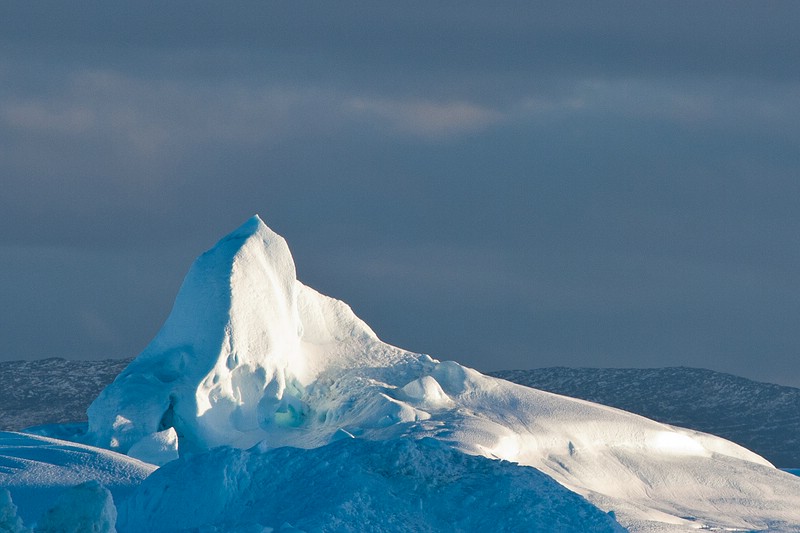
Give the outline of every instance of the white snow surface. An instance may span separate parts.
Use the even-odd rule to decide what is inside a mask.
[[[100,483],[110,490],[115,499],[122,499],[154,470],[154,466],[115,452],[51,438],[11,432],[0,432],[0,488],[8,489],[19,516],[28,527],[37,522],[45,512],[54,507],[62,494],[77,485],[88,482]]]
[[[348,436],[377,441],[431,438],[462,452],[533,466],[606,511],[613,511],[620,523],[635,531],[681,531],[704,527],[746,530],[800,531],[800,478],[777,470],[759,456],[723,439],[662,424],[616,409],[532,389],[487,376],[451,361],[442,362],[385,344],[343,303],[320,294],[296,280],[293,260],[285,241],[255,216],[196,260],[182,285],[172,311],[156,338],[89,407],[89,440],[96,445],[127,453],[140,442],[152,442],[156,433],[173,428],[178,437],[180,453],[205,451],[221,444],[244,449],[259,443],[260,451],[286,446],[314,449]]]
[[[149,435],[142,438],[132,445],[126,454],[144,462],[160,466],[178,458],[178,436],[173,426],[169,428]]]

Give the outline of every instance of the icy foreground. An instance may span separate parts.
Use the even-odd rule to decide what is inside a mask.
[[[121,533],[147,531],[152,533],[179,530],[230,531],[237,528],[259,531],[264,527],[291,526],[303,531],[370,532],[466,532],[489,531],[613,532],[622,531],[612,518],[537,470],[508,463],[460,453],[433,439],[376,441],[347,438],[323,447],[307,450],[287,447],[264,451],[222,447],[205,454],[170,463],[148,478],[136,493],[119,507],[120,516],[117,527]]]
[[[443,362],[386,345],[344,303],[324,296],[296,281],[294,263],[285,241],[254,217],[195,261],[180,290],[172,312],[154,340],[89,408],[89,438],[93,444],[135,456],[144,452],[149,460],[164,462],[176,453],[200,452],[222,445],[243,449],[259,444],[259,455],[282,446],[317,448],[350,436],[395,446],[398,439],[429,437],[454,450],[535,467],[605,511],[613,511],[620,522],[633,530],[685,530],[704,527],[756,530],[800,530],[800,479],[773,468],[767,461],[733,443],[701,433],[675,428],[615,409],[539,391],[486,376],[453,362]],[[244,457],[231,450],[197,456],[197,471],[212,478],[215,471],[227,471],[218,461]],[[145,517],[150,509],[139,492],[133,502]],[[182,505],[199,509],[202,505],[184,497]],[[167,468],[184,469],[187,458]]]
[[[104,488],[97,488],[95,492],[109,491],[115,500],[121,501],[154,470],[153,466],[120,454],[75,443],[44,437],[12,432],[0,432],[0,489],[6,489],[11,492],[18,516],[25,524],[30,525],[44,517],[46,511],[53,510],[45,523],[52,523],[59,516],[58,502],[60,498],[69,501],[70,491],[74,492],[83,483],[101,483]],[[73,505],[71,521],[77,525],[80,520],[80,509]],[[86,492],[90,493],[95,489],[77,490],[81,500],[87,501]],[[10,521],[0,520],[0,531],[6,531],[2,526]]]

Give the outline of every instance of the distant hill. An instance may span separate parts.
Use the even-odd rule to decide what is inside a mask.
[[[493,372],[491,375],[534,388],[583,399],[633,412],[658,421],[698,430],[720,436],[737,443],[761,455],[777,466],[787,468],[800,466],[800,389],[754,381],[728,374],[702,369],[679,367],[651,369],[553,368]]]
[[[800,466],[800,389],[758,382],[710,370],[680,367],[653,369],[553,368],[492,372],[494,376],[527,386],[616,407],[666,423],[698,430],[724,437],[758,453],[779,467],[792,468]],[[130,363],[129,358],[92,361],[54,359],[0,362],[0,430],[17,430],[34,425],[85,421],[88,404]]]
[[[41,360],[0,362],[0,430],[18,430],[29,426],[52,423],[78,422],[86,420],[86,409],[103,388],[115,379],[130,361],[116,359],[93,361],[64,360],[59,357]]]

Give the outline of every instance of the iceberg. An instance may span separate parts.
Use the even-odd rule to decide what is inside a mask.
[[[529,388],[487,376],[452,361],[441,361],[385,344],[345,303],[325,296],[298,281],[288,244],[256,215],[195,260],[180,289],[169,317],[151,343],[90,406],[87,439],[93,445],[161,462],[181,456],[164,467],[164,472],[178,471],[191,461],[212,461],[207,467],[212,478],[220,461],[272,461],[272,450],[288,447],[318,451],[354,439],[381,443],[394,450],[398,441],[435,441],[455,453],[507,461],[534,468],[606,512],[611,512],[622,525],[634,531],[681,531],[702,528],[800,530],[800,478],[778,470],[760,456],[721,438],[667,425],[616,409]],[[243,466],[241,483],[249,483],[253,473]],[[188,508],[201,509],[188,498],[175,497]],[[151,508],[136,498],[135,503],[144,514]],[[249,498],[265,488],[255,484]],[[250,450],[246,456],[234,450]]]
[[[274,233],[256,215],[196,260],[181,286],[173,308],[161,330],[141,354],[99,396],[88,408],[90,442],[126,454],[138,441],[173,427],[182,451],[200,451],[224,444],[246,448],[285,430],[310,424],[306,388],[321,378],[344,368],[371,366],[384,368],[419,360],[419,356],[381,343],[371,329],[342,302],[323,296],[297,281],[293,259],[283,238]],[[312,424],[325,432],[331,425]]]

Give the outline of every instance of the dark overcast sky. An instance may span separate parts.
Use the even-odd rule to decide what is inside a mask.
[[[0,359],[130,357],[139,352],[159,329],[191,260],[255,212],[289,241],[302,282],[345,301],[387,342],[485,370],[550,366],[698,366],[800,387],[800,2],[558,2],[546,7],[530,2],[315,2],[102,2],[11,1],[0,4]]]

